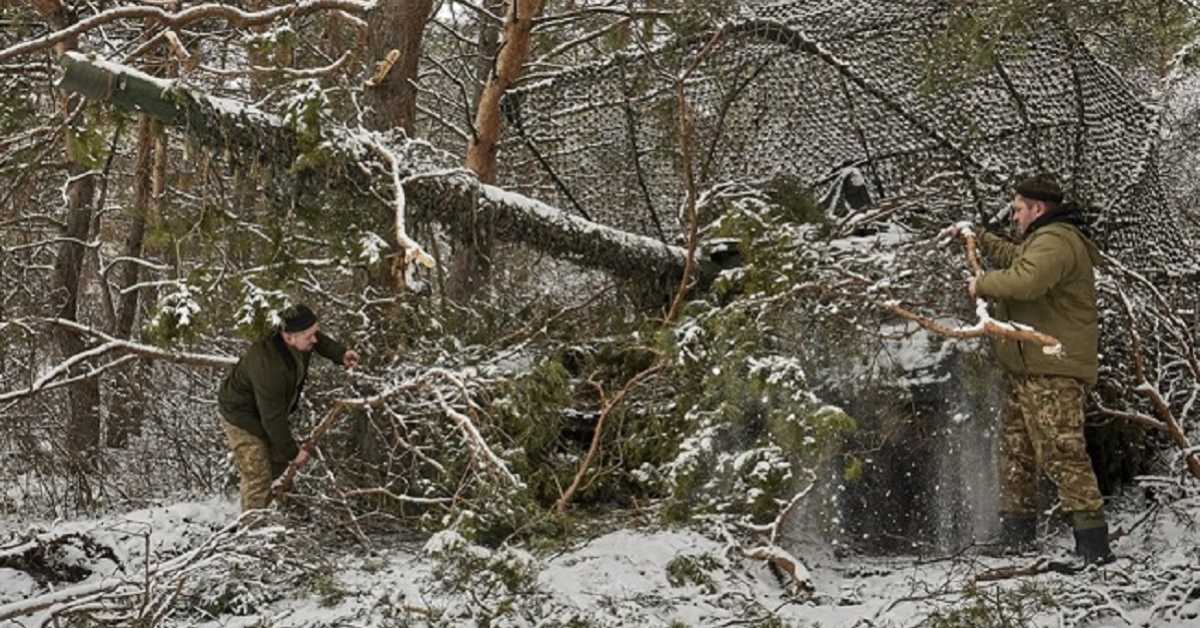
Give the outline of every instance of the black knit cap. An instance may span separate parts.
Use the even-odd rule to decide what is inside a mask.
[[[1015,192],[1026,198],[1056,203],[1061,203],[1064,197],[1061,189],[1057,182],[1051,175],[1041,174],[1021,180],[1015,187]]]
[[[317,322],[317,317],[315,313],[305,305],[301,304],[297,304],[289,307],[280,312],[280,317],[282,321],[282,329],[290,333],[294,333],[306,330]]]

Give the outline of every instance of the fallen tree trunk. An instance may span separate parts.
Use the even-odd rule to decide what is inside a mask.
[[[326,139],[316,150],[321,154],[303,152],[297,132],[280,118],[238,102],[190,91],[171,81],[152,77],[132,68],[76,53],[67,53],[61,60],[65,72],[60,84],[63,89],[130,111],[144,113],[170,125],[180,127],[199,144],[218,150],[230,150],[262,160],[280,172],[293,173],[282,189],[272,190],[275,197],[299,204],[313,204],[322,187],[336,187],[360,194],[378,180],[391,180],[379,174],[391,171],[372,147],[376,141],[369,136],[347,132]],[[422,172],[412,164],[401,164],[409,170],[401,173],[404,195],[418,206],[419,214],[456,230],[468,224],[493,224],[498,239],[524,245],[587,268],[602,270],[620,278],[672,282],[682,275],[686,257],[684,249],[583,219],[536,200],[482,183],[465,171],[432,169]]]

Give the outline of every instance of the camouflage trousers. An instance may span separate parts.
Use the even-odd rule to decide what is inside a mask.
[[[274,464],[270,459],[268,443],[262,439],[239,427],[231,424],[222,418],[218,418],[225,433],[227,444],[233,455],[240,476],[240,499],[242,512],[267,506],[272,481],[286,470],[286,465]]]
[[[1096,478],[1087,453],[1083,427],[1084,384],[1074,378],[1054,376],[1010,376],[1010,389],[1002,417],[999,467],[1001,512],[1036,513],[1039,472],[1045,473],[1056,486],[1063,510],[1067,512],[1100,511],[1103,505]]]

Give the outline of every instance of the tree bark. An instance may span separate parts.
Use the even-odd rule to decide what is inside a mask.
[[[533,19],[541,12],[545,0],[510,0],[504,23],[503,44],[496,44],[497,30],[493,24],[481,18],[479,43],[480,53],[477,71],[483,89],[476,95],[475,119],[466,159],[466,167],[477,174],[481,182],[493,185],[498,177],[497,158],[499,137],[502,129],[501,98],[519,77],[529,53]],[[492,272],[493,242],[492,224],[481,221],[477,212],[469,211],[464,214],[455,234],[456,240],[452,264],[450,296],[459,301],[465,300],[487,281]],[[499,6],[499,2],[492,2],[490,8]]]
[[[136,157],[133,174],[134,194],[129,230],[125,244],[124,256],[135,260],[142,256],[147,214],[158,197],[156,170],[158,165],[165,165],[165,160],[157,159],[155,131],[157,123],[143,114],[139,119]],[[146,364],[135,362],[123,372],[124,381],[120,382],[112,399],[105,441],[109,447],[122,448],[127,445],[130,437],[140,433],[145,411],[142,387],[136,383],[146,371]],[[140,290],[130,290],[122,295],[118,303],[115,326],[111,333],[117,338],[131,340],[139,302]],[[142,276],[140,264],[126,262],[120,270],[117,286],[123,290],[137,284]]]
[[[455,241],[450,263],[449,297],[461,303],[468,300],[492,275],[492,262],[494,250],[494,235],[490,223],[480,221],[473,208],[468,208],[454,230]],[[470,153],[480,138],[479,121],[480,113],[485,111],[484,94],[491,84],[492,72],[496,69],[500,51],[500,24],[479,15],[479,51],[475,56],[475,87],[470,104],[475,111],[475,118],[470,128],[471,138],[467,146],[467,167],[486,183],[496,183],[496,173],[491,173],[491,179],[484,179],[484,174],[470,165]],[[504,10],[505,0],[485,0],[484,5],[488,12],[498,14]],[[494,132],[498,138],[498,128]]]
[[[497,176],[497,160],[498,142],[502,124],[501,101],[504,94],[519,78],[529,53],[533,20],[542,10],[544,0],[511,0],[506,16],[503,41],[496,59],[494,69],[485,85],[477,106],[474,129],[475,135],[468,148],[466,167],[478,175],[482,183],[494,184]]]
[[[63,139],[68,181],[66,191],[67,226],[57,252],[54,266],[55,288],[61,300],[56,316],[73,321],[78,319],[78,300],[85,249],[92,221],[92,204],[96,189],[96,176],[83,162],[75,140],[75,122],[68,119],[81,97],[67,95],[60,100],[60,108],[66,122]],[[70,414],[67,419],[66,450],[81,464],[91,459],[89,452],[100,444],[99,404],[100,400],[99,382],[93,378],[72,386],[69,391]],[[32,6],[56,29],[65,29],[76,22],[76,15],[60,0],[35,0]],[[84,351],[83,341],[76,335],[61,332],[56,335],[57,344],[65,357]],[[56,51],[62,55],[76,46],[76,38],[72,37],[55,44]],[[80,498],[85,501],[90,500],[90,490],[84,482],[80,487]],[[81,467],[79,477],[86,477],[87,470]]]
[[[424,31],[433,6],[432,0],[381,0],[368,18],[367,43],[368,58],[376,63],[375,72],[368,83],[367,98],[372,108],[367,120],[371,127],[380,130],[402,128],[408,137],[413,137],[417,91],[415,85],[418,74]]]
[[[74,321],[78,320],[78,299],[85,248],[82,243],[88,240],[92,216],[91,205],[95,189],[95,176],[75,160],[68,149],[68,170],[71,180],[67,187],[67,228],[63,234],[64,242],[59,245],[54,267],[57,291],[61,300],[57,313],[58,318]],[[67,451],[76,456],[82,456],[96,447],[100,441],[99,398],[99,381],[93,378],[72,386],[69,391],[70,411],[68,418],[66,440]],[[86,349],[83,341],[76,334],[56,333],[58,347],[64,356],[72,356]]]
[[[670,281],[678,281],[685,264],[685,250],[649,238],[597,224],[541,202],[451,173],[436,172],[424,174],[408,173],[404,183],[405,194],[414,206],[414,217],[430,219],[452,228],[466,211],[479,211],[479,220],[495,223],[497,239],[522,244],[584,267],[605,271],[619,278],[645,282],[668,293]],[[264,155],[286,173],[300,155],[294,132],[276,118],[248,107],[233,108],[161,80],[112,64],[93,61],[79,55],[70,55],[63,60],[66,71],[61,82],[62,88],[109,102],[125,110],[146,112],[167,123],[181,126],[198,142],[215,150],[237,150]],[[362,163],[375,158],[373,149],[363,147],[357,138],[349,136],[329,142],[341,152],[328,159],[310,163],[309,185],[334,187],[351,192],[370,188],[363,170],[386,171],[388,167]],[[701,276],[710,275],[715,267],[701,259]],[[297,202],[302,203],[311,196],[299,195]]]

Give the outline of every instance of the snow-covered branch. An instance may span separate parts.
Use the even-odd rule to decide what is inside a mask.
[[[997,321],[991,318],[987,311],[985,302],[977,300],[977,312],[979,319],[974,325],[967,327],[949,327],[915,313],[902,307],[895,301],[884,302],[884,307],[898,316],[914,322],[925,329],[939,335],[952,338],[965,339],[985,336],[1002,338],[1019,342],[1031,342],[1042,346],[1042,350],[1047,354],[1056,355],[1062,351],[1062,344],[1053,337],[1020,324]]]
[[[92,368],[85,372],[77,375],[54,381],[50,380],[64,373],[65,362],[54,369],[29,388],[0,394],[0,402],[4,402],[22,398],[39,393],[85,381],[133,360],[138,356],[127,355],[100,366]]]
[[[381,156],[390,167],[391,180],[394,193],[394,234],[397,242],[402,249],[403,255],[397,258],[393,270],[393,275],[398,285],[403,285],[414,288],[414,261],[427,268],[434,268],[434,259],[425,252],[419,244],[408,235],[406,220],[406,198],[401,173],[402,167],[401,162],[395,153],[372,138],[369,142],[371,147]]]
[[[462,432],[473,454],[480,457],[500,475],[514,486],[522,486],[521,481],[511,473],[506,463],[498,457],[484,439],[473,421],[470,417],[454,408],[440,390],[434,389],[433,393],[442,409],[457,425]],[[460,389],[464,398],[468,398],[465,385],[459,376],[444,369],[436,368],[431,369],[430,373],[445,378]]]
[[[964,339],[986,336],[1011,340],[1017,342],[1031,342],[1041,346],[1044,353],[1051,355],[1061,355],[1063,345],[1055,338],[1020,323],[997,321],[990,316],[985,299],[976,299],[976,313],[979,319],[974,325],[967,327],[949,327],[900,306],[899,302],[893,300],[885,302],[882,306],[898,316],[916,323],[926,330],[945,337]],[[957,236],[962,239],[965,251],[967,265],[974,276],[978,276],[982,271],[978,256],[974,232],[968,223],[958,223],[941,232],[938,237]]]
[[[51,324],[73,333],[96,338],[101,344],[68,357],[58,364],[46,371],[28,388],[0,394],[0,402],[9,401],[86,380],[140,357],[196,366],[223,367],[236,364],[237,359],[233,357],[174,351],[117,338],[98,330],[71,320],[56,318],[52,319],[30,319],[26,322]],[[130,353],[98,367],[92,367],[88,371],[67,377],[77,366],[109,353]]]
[[[44,322],[58,326],[79,334],[92,336],[106,343],[100,347],[105,351],[119,351],[133,353],[146,358],[196,366],[219,367],[227,367],[237,363],[237,357],[167,350],[154,346],[116,338],[103,332],[70,320],[58,318],[54,319],[38,319]]]
[[[244,11],[228,4],[209,3],[193,6],[178,12],[170,12],[158,7],[144,5],[119,7],[107,10],[81,20],[70,26],[9,47],[0,51],[0,62],[22,55],[47,49],[59,43],[117,21],[135,21],[152,20],[175,30],[205,19],[221,19],[235,27],[261,26],[285,18],[298,17],[321,11],[335,11],[358,15],[363,15],[374,7],[374,3],[360,0],[300,0],[257,11]]]
[[[241,520],[258,516],[253,511],[214,533],[195,548],[174,557],[151,565],[152,556],[146,555],[147,564],[143,573],[133,573],[64,588],[42,595],[0,606],[0,621],[42,613],[49,621],[76,613],[98,604],[110,605],[116,601],[142,596],[148,607],[156,596],[171,595],[183,585],[182,578],[194,575],[197,571],[209,568],[235,554],[245,545],[262,544],[262,538],[276,533],[277,529],[248,526]]]
[[[780,530],[784,524],[817,485],[817,476],[809,469],[810,481],[808,486],[794,495],[771,523],[766,526],[752,526],[752,530],[767,531],[768,543],[749,549],[741,548],[742,554],[749,558],[767,561],[776,569],[790,576],[794,584],[801,590],[811,588],[811,575],[802,561],[780,547],[778,543]]]
[[[1154,409],[1158,419],[1177,446],[1185,452],[1183,457],[1188,469],[1196,478],[1200,480],[1200,454],[1196,454],[1190,439],[1172,410],[1170,405],[1156,386],[1149,382],[1146,371],[1141,335],[1137,327],[1137,321],[1132,304],[1124,291],[1118,287],[1115,292],[1117,298],[1128,321],[1127,330],[1130,336],[1130,350],[1134,361],[1136,385],[1135,390],[1146,398]]]
[[[389,161],[359,132],[329,130],[334,137],[323,145],[336,153],[328,159],[304,160],[303,167],[318,170],[311,179],[323,185],[358,190],[371,186],[360,178],[366,173],[386,172],[394,185],[396,175],[402,175],[403,203],[397,195],[391,203],[406,221],[409,204],[418,205],[423,215],[453,228],[462,223],[464,216],[475,211],[479,222],[494,225],[497,239],[519,243],[586,267],[603,270],[621,278],[657,281],[677,279],[683,272],[686,251],[654,239],[598,224],[531,198],[475,181],[465,184],[462,170],[411,171],[415,164]],[[155,78],[128,67],[69,52],[63,62],[66,69],[62,83],[63,89],[108,102],[122,109],[145,113],[166,123],[180,125],[200,143],[217,150],[243,150],[267,157],[284,171],[301,169],[296,162],[302,158],[295,132],[278,117],[255,108],[184,89],[175,82]]]

